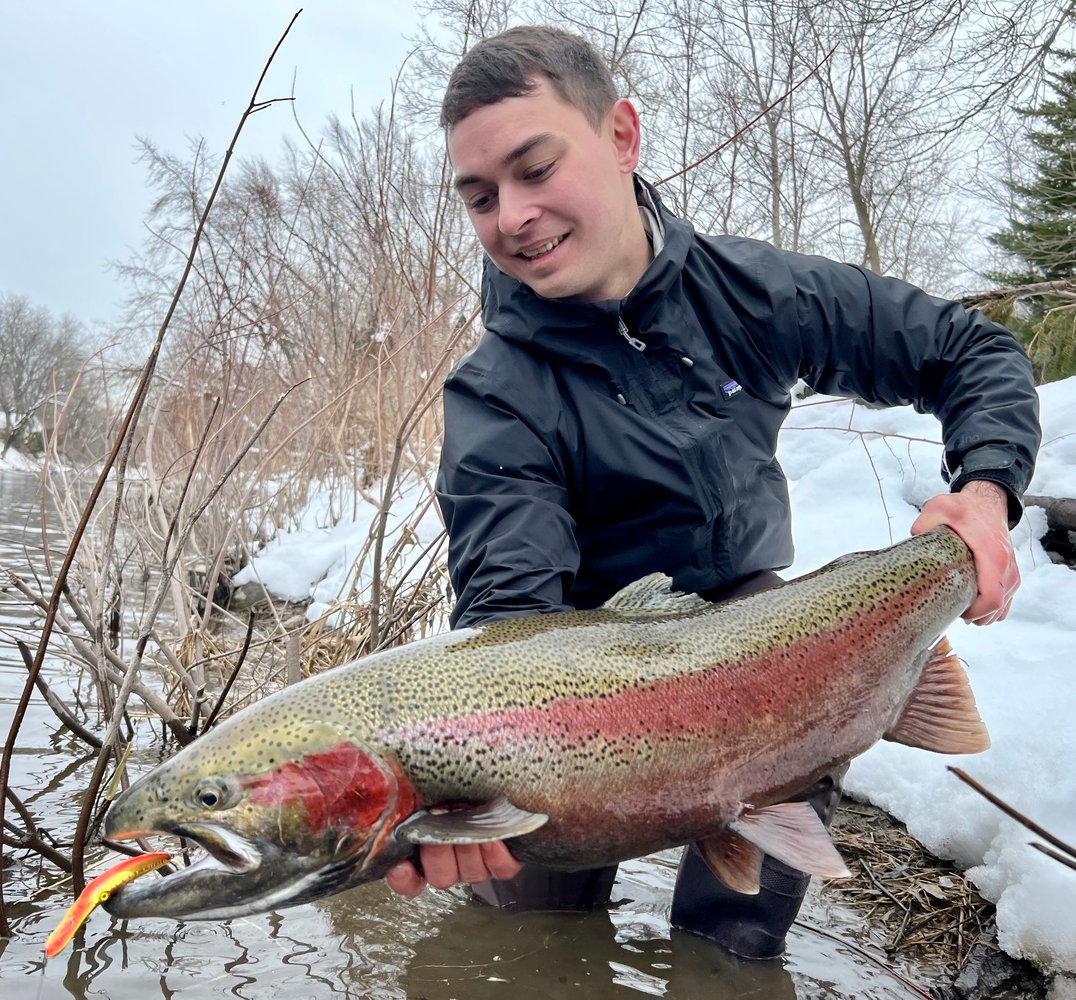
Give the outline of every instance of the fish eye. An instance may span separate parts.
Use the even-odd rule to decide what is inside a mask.
[[[219,808],[226,804],[228,789],[227,783],[217,777],[200,781],[194,790],[194,798],[202,806],[209,809]]]

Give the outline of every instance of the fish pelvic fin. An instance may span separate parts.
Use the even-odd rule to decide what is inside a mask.
[[[968,754],[981,752],[990,746],[989,734],[979,714],[967,675],[944,635],[931,650],[919,681],[893,727],[883,737],[888,740],[943,754]]]
[[[753,895],[758,893],[763,851],[730,828],[726,827],[716,834],[699,842],[698,847],[713,874],[730,889],[739,893]]]
[[[756,809],[745,805],[738,817],[729,824],[729,829],[762,852],[800,871],[823,878],[847,877],[851,874],[829,837],[829,833],[812,806],[807,802],[784,802]]]
[[[450,845],[479,844],[525,835],[543,826],[548,820],[548,815],[529,812],[518,808],[502,796],[488,802],[452,809],[421,809],[397,826],[395,833],[397,837],[413,844]]]

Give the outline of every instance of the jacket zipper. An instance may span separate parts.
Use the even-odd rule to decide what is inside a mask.
[[[632,335],[622,317],[618,317],[618,332],[628,343],[632,347],[640,352],[644,352],[647,345],[642,341]]]

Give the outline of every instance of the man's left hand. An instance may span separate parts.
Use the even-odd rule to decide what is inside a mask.
[[[971,550],[975,563],[978,581],[978,596],[962,617],[971,624],[984,625],[1003,620],[1008,614],[1012,599],[1021,581],[1008,528],[1008,495],[1001,486],[987,480],[975,480],[965,485],[960,492],[936,496],[925,504],[920,515],[911,527],[911,535],[919,534],[939,525],[946,525],[958,534]]]

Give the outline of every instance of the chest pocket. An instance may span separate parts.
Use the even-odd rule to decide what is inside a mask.
[[[722,388],[732,380],[711,361],[702,366],[684,364],[679,355],[669,353],[661,358],[636,357],[619,402],[606,377],[591,373],[585,378],[566,378],[562,396],[572,426],[569,495],[580,548],[580,576],[593,575],[601,580],[595,586],[621,586],[645,573],[659,570],[671,573],[681,586],[708,587],[727,574],[730,556],[725,527],[741,501],[735,488],[735,473],[726,456],[737,451],[738,423],[748,397],[726,396]]]

